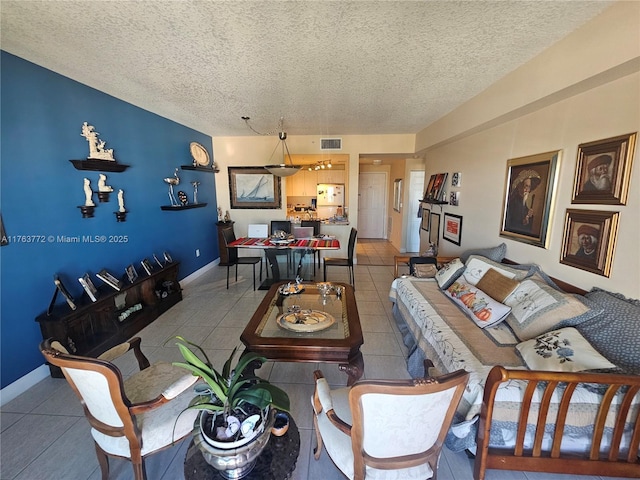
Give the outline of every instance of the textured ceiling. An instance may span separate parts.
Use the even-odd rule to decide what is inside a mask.
[[[289,135],[328,135],[416,133],[570,33],[613,3],[605,1],[293,1],[106,1],[57,1],[1,0],[1,49],[143,108],[214,136],[252,135],[240,117],[248,115],[257,131],[274,131],[281,116]]]

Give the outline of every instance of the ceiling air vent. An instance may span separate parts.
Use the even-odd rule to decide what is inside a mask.
[[[321,150],[341,150],[342,148],[342,139],[340,138],[321,138]]]

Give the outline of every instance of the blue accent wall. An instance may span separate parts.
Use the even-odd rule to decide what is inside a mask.
[[[181,262],[179,277],[182,278],[220,257],[215,228],[217,206],[214,173],[179,170],[181,184],[174,190],[184,190],[193,201],[193,181],[199,181],[198,200],[207,207],[178,211],[161,211],[160,205],[169,205],[168,186],[162,179],[173,176],[175,168],[192,162],[189,146],[194,141],[205,146],[213,158],[212,140],[209,136],[149,112],[3,51],[1,57],[0,209],[10,245],[0,247],[1,342],[1,382],[4,387],[43,364],[38,345],[42,338],[35,317],[46,310],[54,291],[53,276],[58,273],[74,297],[79,298],[83,291],[77,278],[88,272],[99,283],[94,274],[105,267],[120,277],[127,265],[134,263],[138,269],[143,258],[168,251],[175,260]],[[69,159],[86,159],[89,153],[88,143],[80,133],[84,121],[94,126],[118,162],[131,166],[122,173],[105,172],[108,184],[114,188],[108,203],[100,203],[94,193],[95,213],[93,218],[82,218],[79,206],[84,204],[83,178],[89,178],[95,193],[100,172],[75,170]],[[127,216],[125,222],[118,223],[114,214],[118,209],[117,192],[123,188]],[[67,243],[62,237],[81,237],[81,242]],[[84,236],[107,239],[90,242],[82,240]]]

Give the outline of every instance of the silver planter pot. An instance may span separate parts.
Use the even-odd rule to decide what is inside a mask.
[[[257,458],[266,446],[271,436],[271,430],[275,422],[275,410],[271,409],[268,415],[266,424],[263,431],[248,443],[239,447],[226,449],[218,448],[211,445],[205,440],[201,427],[201,417],[210,413],[202,410],[198,415],[194,423],[193,435],[195,444],[202,453],[206,462],[220,472],[222,476],[228,479],[238,479],[242,478],[250,473],[254,466]]]

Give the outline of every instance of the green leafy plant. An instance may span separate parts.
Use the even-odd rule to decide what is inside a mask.
[[[245,372],[248,366],[253,362],[265,362],[267,359],[252,352],[247,353],[241,356],[232,369],[232,363],[238,349],[236,346],[224,364],[221,372],[217,371],[212,365],[204,350],[198,345],[179,336],[175,336],[176,343],[185,362],[173,362],[175,366],[187,369],[200,378],[208,385],[210,391],[199,396],[195,403],[188,407],[216,412],[222,412],[225,421],[230,414],[236,411],[243,411],[243,404],[250,404],[263,411],[268,405],[287,412],[291,409],[288,394],[278,387],[259,377]],[[196,350],[202,355],[203,359],[199,357]]]

